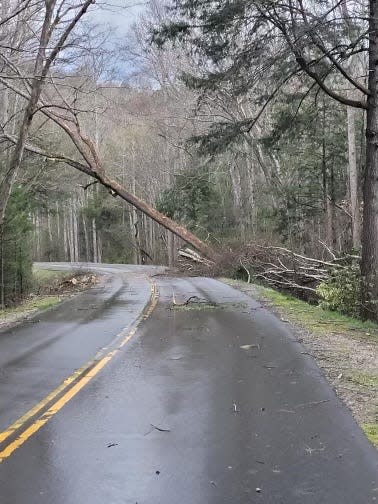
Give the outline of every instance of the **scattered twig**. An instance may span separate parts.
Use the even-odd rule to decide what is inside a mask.
[[[163,428],[153,425],[155,424],[150,424],[151,426],[152,427],[160,432],[171,432],[170,429]]]
[[[328,399],[324,400],[318,401],[307,402],[309,403],[303,403],[296,406],[296,408],[300,408],[316,406],[325,403],[330,402],[330,400]]]
[[[240,409],[238,409],[237,405],[234,401],[233,406],[233,412],[235,413],[239,413],[240,411]]]
[[[170,429],[166,429],[166,428],[159,427],[153,424],[150,424],[152,428],[147,432],[143,435],[146,436],[148,435],[155,430],[159,431],[160,432],[171,432]]]

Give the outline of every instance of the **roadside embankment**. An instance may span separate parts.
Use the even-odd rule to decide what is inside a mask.
[[[34,282],[32,293],[18,304],[16,306],[0,309],[0,330],[11,327],[25,320],[30,319],[35,316],[38,312],[46,310],[55,306],[64,300],[98,283],[101,277],[84,270],[77,270],[69,272],[63,271],[34,268],[33,272]]]

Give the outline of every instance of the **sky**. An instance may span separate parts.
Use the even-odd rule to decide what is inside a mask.
[[[124,42],[126,42],[129,30],[146,8],[149,0],[98,0],[88,12],[87,19],[101,26],[101,30],[109,28],[108,38],[106,44],[110,47],[119,47]],[[118,78],[122,80],[129,77],[135,70],[134,64],[126,59],[118,58],[116,66],[113,70],[118,76]]]
[[[89,18],[91,18],[97,23],[105,24],[117,30],[117,35],[122,36],[126,34],[131,26],[137,19],[140,14],[145,10],[148,1],[128,0],[115,0],[115,2],[107,3],[110,6],[106,8],[106,10],[101,7],[93,9],[91,13],[89,13]],[[101,5],[105,3],[101,1]]]

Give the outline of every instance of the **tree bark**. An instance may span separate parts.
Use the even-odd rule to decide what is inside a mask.
[[[93,253],[93,262],[96,263],[98,262],[98,256],[97,237],[97,229],[96,222],[95,218],[92,218],[92,233]]]
[[[69,253],[68,240],[67,225],[66,206],[63,206],[63,235],[64,255],[64,260],[67,261],[69,260]]]
[[[358,190],[358,172],[357,167],[356,146],[355,123],[356,109],[347,106],[347,119],[348,141],[348,168],[351,210],[352,232],[352,241],[354,249],[359,249],[361,242],[361,230],[359,201]]]
[[[329,181],[328,178],[326,156],[326,106],[324,98],[323,101],[323,109],[322,132],[322,171],[323,193],[323,198],[326,223],[326,241],[331,250],[335,250],[335,238],[334,215],[334,191],[333,168]]]
[[[378,95],[378,12],[378,0],[370,0],[369,33],[369,76],[368,83],[370,94],[368,98],[366,140],[366,164],[363,189],[364,199],[361,270],[362,280],[362,314],[364,318],[378,320]]]
[[[6,208],[11,194],[13,184],[15,180],[23,158],[25,147],[34,115],[37,109],[42,90],[43,84],[51,66],[64,46],[67,39],[90,5],[95,0],[85,0],[77,13],[66,26],[63,30],[56,44],[47,55],[47,49],[56,25],[56,19],[52,21],[56,4],[56,0],[44,0],[45,12],[40,34],[37,52],[34,63],[33,77],[30,92],[30,96],[27,97],[27,103],[13,154],[10,161],[9,167],[0,185],[0,227],[4,221]]]
[[[86,219],[83,211],[82,216],[82,221],[84,236],[85,250],[85,254],[86,262],[89,262],[89,245],[88,232]]]
[[[24,114],[17,142],[7,170],[0,186],[0,226],[4,221],[6,208],[8,203],[14,181],[22,160],[26,143],[31,125],[34,113],[40,97],[42,86],[42,75],[43,67],[46,56],[46,48],[50,37],[49,30],[53,13],[54,2],[46,2],[44,21],[42,27],[37,55],[35,60],[34,73],[30,95]]]

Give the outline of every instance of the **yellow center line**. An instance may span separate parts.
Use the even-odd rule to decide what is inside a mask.
[[[136,334],[139,324],[150,316],[157,304],[158,300],[158,292],[155,285],[148,279],[151,283],[151,297],[148,309],[138,318],[134,327],[128,332],[115,349],[111,351],[105,356],[83,376],[58,400],[46,411],[26,429],[12,442],[7,445],[0,453],[0,463],[10,456],[13,452],[23,444],[42,427],[94,377],[98,374],[122,347]],[[4,441],[18,430],[33,417],[68,387],[93,364],[93,360],[76,371],[59,386],[25,414],[17,420],[3,432],[0,432],[0,444]]]
[[[116,352],[114,351],[99,361],[99,363],[83,377],[71,388],[39,418],[24,431],[0,453],[0,462],[1,462],[8,457],[44,425],[71,399],[108,363]]]
[[[16,431],[24,424],[33,417],[41,410],[50,402],[62,392],[84,372],[89,366],[88,363],[81,368],[76,371],[71,376],[66,379],[55,389],[37,404],[26,413],[17,420],[4,431],[0,433],[0,443],[4,442],[4,441]]]

